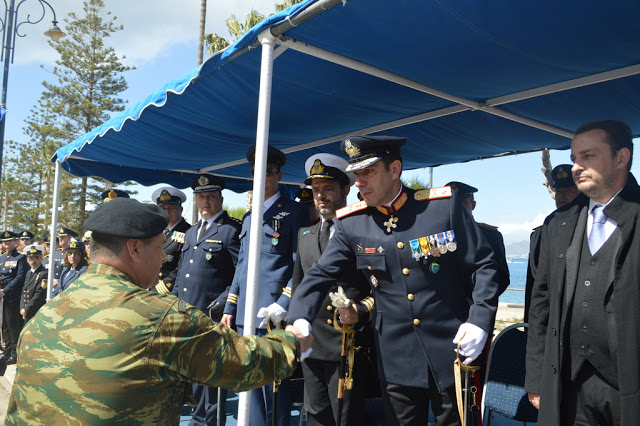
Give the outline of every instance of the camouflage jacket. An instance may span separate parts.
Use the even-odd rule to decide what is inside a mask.
[[[236,391],[248,390],[292,375],[299,358],[299,345],[292,333],[278,332],[261,339],[255,336],[241,337],[226,326],[216,323],[198,310],[175,297],[146,291],[136,285],[129,276],[110,266],[95,264],[90,266],[86,273],[58,297],[47,303],[25,327],[18,342],[18,364],[7,415],[6,424],[97,424],[101,423],[152,424],[177,424],[183,402],[190,396],[191,383],[222,387]]]

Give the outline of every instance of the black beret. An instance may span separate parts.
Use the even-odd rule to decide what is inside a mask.
[[[34,234],[27,230],[20,232],[19,236],[21,239],[24,238],[34,239]]]
[[[214,175],[208,174],[200,174],[193,178],[190,185],[194,192],[195,193],[209,192],[216,191],[222,191],[226,186],[225,181],[220,177]]]
[[[66,227],[62,226],[60,227],[59,228],[57,234],[58,237],[65,236],[70,236],[74,238],[78,236],[78,234],[74,231]]]
[[[562,164],[557,166],[553,169],[551,173],[552,183],[552,189],[565,188],[569,188],[575,186],[572,174],[572,165],[568,164]]]
[[[79,250],[84,250],[86,249],[86,245],[84,242],[72,240],[72,241],[69,242],[66,248],[66,250],[74,250],[72,249]]]
[[[109,202],[99,205],[84,223],[84,227],[90,231],[121,238],[140,239],[145,239],[154,237],[163,232],[169,222],[169,217],[161,208],[154,204],[145,204],[130,198],[115,198]]]
[[[3,241],[9,241],[16,240],[18,239],[18,235],[15,233],[11,231],[4,231],[0,236],[0,240]]]
[[[119,197],[122,198],[130,198],[130,195],[126,192],[122,190],[116,189],[108,189],[110,190],[106,190],[101,193],[101,198],[102,198],[104,202],[106,202]]]
[[[281,151],[274,147],[269,145],[267,155],[267,164],[273,164],[279,167],[283,166],[286,162],[286,155]],[[254,145],[247,151],[246,158],[250,164],[255,164],[255,156],[256,146]]]
[[[351,135],[341,142],[341,151],[345,154],[349,156],[349,165],[346,169],[347,172],[351,172],[361,170],[374,164],[383,158],[391,154],[400,153],[400,147],[406,143],[407,139],[403,137],[383,136]]]
[[[474,187],[464,183],[455,181],[451,181],[444,186],[450,186],[452,190],[458,194],[459,198],[467,198],[471,196],[479,190]]]

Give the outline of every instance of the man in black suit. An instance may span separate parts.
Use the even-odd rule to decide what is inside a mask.
[[[640,363],[637,358],[640,347],[640,324],[638,306],[640,298],[640,187],[630,172],[633,153],[632,133],[629,127],[620,121],[608,120],[583,124],[577,131],[571,145],[572,172],[574,181],[582,194],[572,202],[557,210],[546,219],[542,229],[539,262],[532,294],[528,337],[525,388],[533,405],[539,408],[538,424],[546,425],[592,424],[609,425],[636,425],[640,416]]]
[[[320,222],[308,227],[300,228],[298,236],[298,250],[293,272],[292,283],[293,295],[298,284],[302,281],[304,274],[319,259],[335,229],[333,225],[336,220],[336,210],[346,206],[346,198],[355,179],[352,173],[346,173],[347,161],[334,155],[321,153],[312,156],[304,163],[308,177],[304,184],[311,185],[314,207],[320,213]],[[305,396],[304,401],[308,425],[330,426],[338,423],[337,395],[342,334],[334,328],[334,309],[330,299],[327,295],[322,303],[323,307],[312,322],[314,338],[311,355],[301,364],[305,383]],[[346,271],[340,279],[332,283],[330,291],[335,293],[340,285],[349,299],[354,303],[356,328],[361,330],[355,337],[366,345],[371,338],[369,323],[373,309],[373,302],[367,280],[362,272],[357,270],[354,265]],[[364,403],[361,377],[355,376],[353,389],[344,391],[342,418],[341,425],[363,425]],[[365,366],[360,364],[368,361],[361,357],[356,363],[356,368]]]
[[[48,271],[42,263],[45,248],[37,244],[33,244],[24,248],[23,254],[25,255],[30,268],[26,275],[23,291],[20,303],[20,313],[25,322],[29,321],[46,302],[46,293],[47,287]]]
[[[488,335],[492,331],[497,304],[498,276],[494,254],[475,221],[462,207],[455,194],[447,187],[415,191],[404,186],[400,179],[403,164],[400,149],[407,139],[388,136],[350,136],[342,142],[342,151],[350,157],[348,171],[354,171],[357,186],[364,200],[339,210],[336,215],[340,220],[335,224],[336,230],[321,258],[307,272],[297,289],[290,306],[287,330],[293,331],[303,342],[313,319],[322,307],[323,293],[353,265],[366,275],[375,299],[373,323],[379,373],[386,420],[389,425],[420,425],[428,423],[428,410],[431,403],[438,424],[457,425],[460,421],[455,399],[453,366],[456,344],[460,343],[460,353],[467,365],[481,353]],[[469,306],[468,295],[474,303]]]
[[[181,191],[172,187],[163,187],[155,190],[152,195],[152,200],[168,214],[170,220],[164,233],[166,239],[163,248],[167,256],[167,261],[163,263],[159,273],[159,282],[151,289],[164,294],[171,294],[178,272],[178,264],[180,259],[186,232],[191,226],[182,216],[183,209],[182,205],[187,199],[186,195]]]

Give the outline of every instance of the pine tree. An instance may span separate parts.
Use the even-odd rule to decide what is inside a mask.
[[[115,32],[123,30],[123,26],[116,24],[117,17],[112,17],[110,12],[106,11],[103,0],[85,0],[83,4],[83,17],[72,11],[65,20],[65,30],[69,36],[58,43],[49,43],[61,56],[54,67],[49,71],[58,78],[56,83],[42,82],[46,89],[43,95],[43,101],[48,102],[52,113],[58,116],[61,131],[70,136],[70,141],[90,131],[110,118],[112,113],[124,110],[125,101],[119,96],[128,86],[122,74],[132,68],[124,65],[114,49],[105,44],[105,40]],[[100,202],[99,193],[104,189],[110,188],[110,182],[83,177],[80,181],[80,186],[70,189],[73,195],[66,209],[74,216],[66,221],[79,227],[87,215],[87,204]]]

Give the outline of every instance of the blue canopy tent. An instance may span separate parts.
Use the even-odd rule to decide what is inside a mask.
[[[451,1],[439,0],[307,0],[263,21],[226,50],[214,56],[180,80],[174,80],[99,127],[58,150],[52,161],[76,176],[99,176],[115,182],[133,180],[148,185],[162,182],[185,188],[194,173],[205,171],[224,176],[233,191],[250,190],[252,175],[244,153],[257,142],[256,177],[251,232],[258,233],[261,219],[266,142],[288,153],[283,182],[292,183],[304,181],[304,160],[317,151],[339,153],[339,140],[352,133],[382,133],[409,137],[404,149],[406,170],[551,148],[568,149],[573,130],[584,120],[614,118],[629,122],[635,135],[640,134],[640,2],[633,0],[610,2],[600,0],[519,2],[462,0]],[[249,250],[254,272],[261,252],[255,238]],[[245,319],[246,330],[254,327],[255,300]],[[239,424],[246,424],[246,400],[241,402]],[[249,302],[258,278],[249,274]]]

